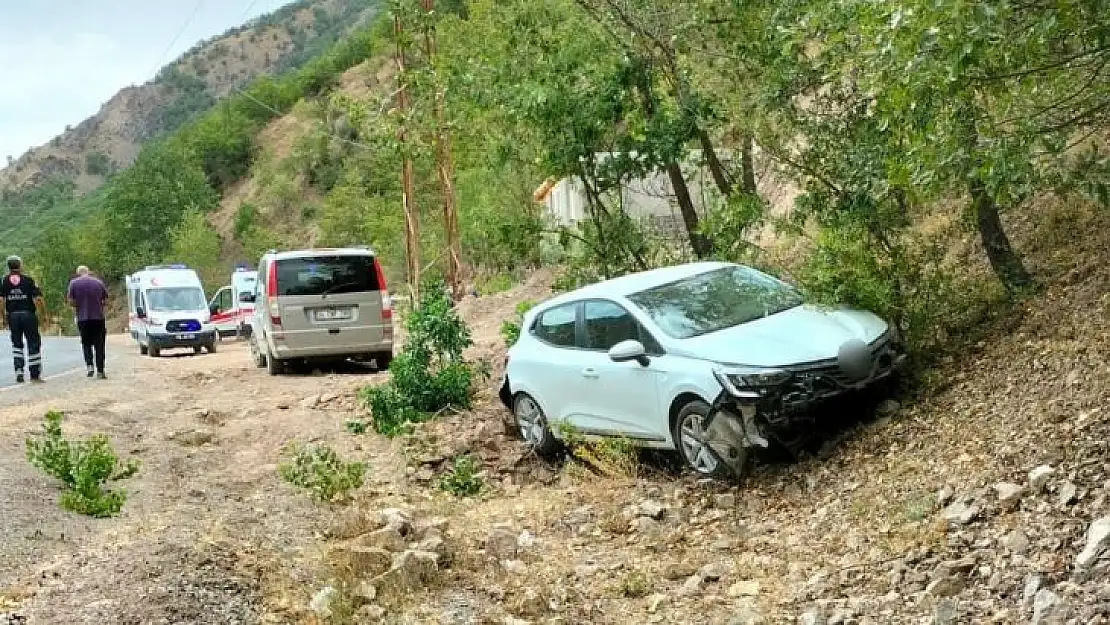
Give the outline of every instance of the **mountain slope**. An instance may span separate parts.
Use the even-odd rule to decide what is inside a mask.
[[[302,0],[199,44],[162,69],[155,79],[142,85],[125,87],[101,107],[100,112],[57,136],[50,143],[32,149],[16,159],[9,158],[8,166],[0,171],[0,204],[15,204],[27,190],[54,181],[71,182],[79,194],[99,187],[110,173],[133,163],[143,142],[173,130],[260,75],[280,73],[299,66],[369,19],[380,4],[377,0]],[[5,209],[0,219],[9,219]]]

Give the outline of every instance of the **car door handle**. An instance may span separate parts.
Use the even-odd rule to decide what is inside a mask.
[[[596,369],[592,368],[584,368],[582,371],[582,376],[588,378],[598,378],[599,375]]]

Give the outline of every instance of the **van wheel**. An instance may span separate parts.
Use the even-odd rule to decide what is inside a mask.
[[[287,368],[285,362],[271,355],[267,355],[266,362],[267,369],[269,374],[274,376],[284,374]]]
[[[262,354],[257,345],[253,340],[248,340],[252,361],[257,368],[262,368],[267,366],[267,359],[265,355]]]
[[[215,341],[208,343],[205,347],[208,353],[212,354],[217,352],[217,342]]]

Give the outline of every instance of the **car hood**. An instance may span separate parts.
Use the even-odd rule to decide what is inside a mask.
[[[807,305],[797,307],[760,319],[705,335],[677,341],[672,351],[684,356],[726,364],[766,367],[776,367],[836,358],[842,344],[855,338],[870,344],[887,330],[887,323],[872,313],[844,308],[828,309]]]

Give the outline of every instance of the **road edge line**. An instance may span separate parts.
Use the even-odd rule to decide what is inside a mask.
[[[43,380],[46,381],[68,376],[85,370],[85,367],[79,366],[62,372],[44,377]],[[27,383],[22,384],[14,383],[10,386],[0,387],[0,393],[28,387]]]

